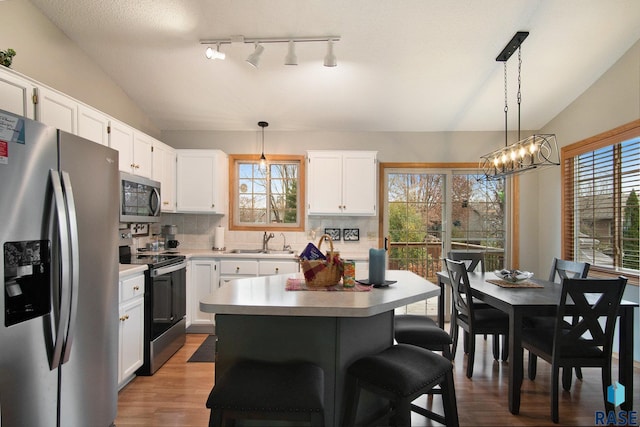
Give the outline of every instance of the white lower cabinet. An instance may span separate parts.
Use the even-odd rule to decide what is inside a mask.
[[[200,300],[214,291],[219,285],[219,260],[210,259],[190,259],[187,272],[187,299],[188,303],[187,310],[187,327],[196,332],[198,327],[209,327],[214,325],[214,314],[206,313],[200,311],[199,304]]]
[[[118,385],[119,389],[128,383],[135,375],[136,370],[143,364],[144,320],[144,273],[139,273],[134,276],[123,278],[119,283],[119,346],[118,369]]]
[[[247,260],[249,259],[222,259],[220,262],[220,287],[232,280],[247,277],[254,277],[258,276],[258,261],[255,259]]]
[[[296,261],[282,261],[284,260],[275,261],[259,260],[259,276],[295,273],[299,272],[299,263]]]

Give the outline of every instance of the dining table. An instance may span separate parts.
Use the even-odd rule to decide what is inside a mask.
[[[353,289],[346,289],[341,286],[311,291],[303,285],[289,286],[304,280],[300,273],[238,279],[225,284],[200,300],[200,311],[215,314],[215,331],[217,338],[215,380],[217,381],[232,364],[243,358],[272,361],[304,360],[319,365],[325,371],[325,423],[327,427],[340,427],[345,396],[343,392],[348,366],[361,357],[377,353],[394,344],[394,309],[439,295],[440,289],[437,285],[409,271],[386,270],[385,276],[388,286],[376,288],[357,284]],[[380,399],[363,393],[359,408],[359,419],[381,409],[384,404]]]
[[[523,319],[529,316],[555,316],[561,297],[561,284],[540,279],[534,277],[527,280],[543,287],[526,287],[522,286],[502,287],[487,281],[500,279],[494,272],[479,273],[469,272],[468,275],[473,297],[478,299],[508,314],[509,318],[509,386],[508,399],[509,411],[513,414],[519,414],[521,395],[520,391],[523,379],[523,350],[521,346],[522,341]],[[619,348],[619,383],[625,386],[625,401],[621,406],[622,410],[631,411],[633,404],[633,388],[634,310],[640,304],[623,299],[618,310],[619,322],[618,326]],[[444,294],[444,287],[450,283],[447,271],[437,272],[437,283],[441,290],[441,295]],[[447,309],[442,305],[439,309],[440,316]]]

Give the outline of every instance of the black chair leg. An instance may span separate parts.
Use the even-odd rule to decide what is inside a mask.
[[[452,318],[451,332],[450,334],[452,339],[451,358],[450,360],[454,360],[457,349],[458,338],[459,330],[458,326],[455,323],[453,319]]]
[[[564,390],[569,391],[570,391],[572,383],[572,375],[573,367],[567,366],[568,367],[563,367],[562,374],[562,385]]]
[[[582,374],[581,367],[575,367],[576,378],[580,380],[584,379],[583,378]]]
[[[528,376],[530,380],[535,380],[535,379],[537,372],[537,356],[529,351],[528,373]]]
[[[443,408],[447,427],[458,427],[459,423],[454,383],[454,376],[452,370],[445,375],[445,379],[441,386],[442,390]]]
[[[390,423],[393,426],[402,427],[411,426],[411,402],[407,399],[398,399],[393,403],[394,409],[394,414],[391,418]]]
[[[500,336],[496,334],[494,335],[493,336],[493,354],[494,360],[498,361],[500,358]]]
[[[473,372],[475,353],[475,335],[467,334],[470,335],[469,344],[468,360],[466,361],[468,362],[467,366],[467,370],[466,374],[468,378],[472,378]]]
[[[506,361],[508,360],[509,352],[509,337],[508,333],[504,335],[503,334],[502,351],[502,361]]]

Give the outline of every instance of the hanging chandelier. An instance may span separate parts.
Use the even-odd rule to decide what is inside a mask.
[[[479,165],[483,172],[486,179],[493,180],[539,168],[560,164],[556,136],[552,134],[535,134],[524,139],[520,138],[521,94],[521,68],[522,64],[521,47],[522,43],[530,33],[526,32],[517,32],[497,57],[495,61],[504,62],[504,83],[505,103],[504,107],[505,121],[505,146],[481,157]],[[517,49],[518,53],[518,91],[517,95],[518,113],[518,142],[508,144],[508,128],[507,124],[508,112],[507,79],[507,61]]]

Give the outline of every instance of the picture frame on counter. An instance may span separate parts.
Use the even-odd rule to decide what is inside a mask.
[[[359,241],[359,229],[357,228],[347,228],[343,229],[343,239],[345,242],[348,241]]]
[[[341,229],[339,228],[325,228],[323,233],[329,235],[334,242],[342,240],[341,239]]]

